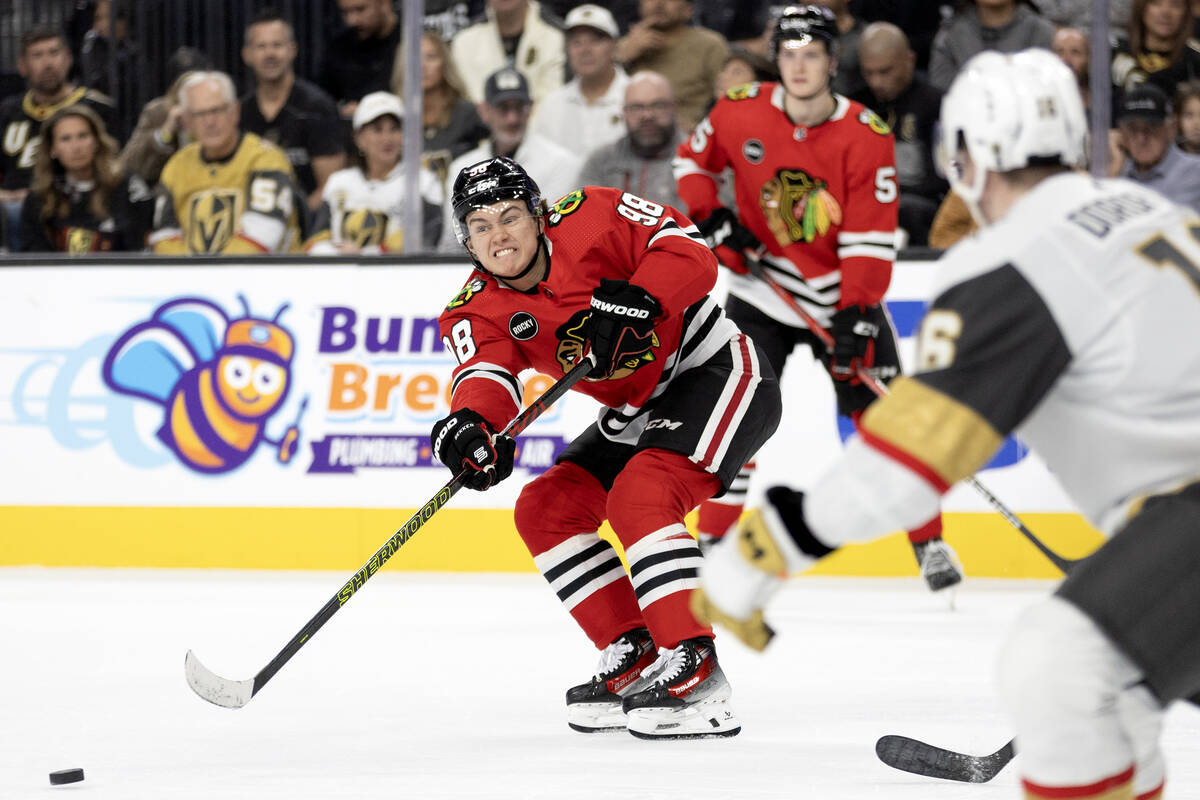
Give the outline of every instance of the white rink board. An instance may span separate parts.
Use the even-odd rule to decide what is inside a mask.
[[[38,506],[413,507],[423,504],[448,478],[442,466],[357,467],[353,472],[320,472],[313,445],[354,442],[399,436],[398,453],[428,462],[428,453],[417,454],[433,422],[447,412],[442,393],[455,363],[430,330],[414,343],[413,330],[432,321],[468,278],[467,264],[374,266],[310,264],[143,267],[21,267],[0,269],[0,438],[9,457],[0,462],[0,505]],[[267,437],[278,437],[296,418],[301,398],[308,396],[296,458],[286,466],[275,461],[273,445],[261,444],[240,467],[212,475],[190,469],[154,435],[167,416],[162,405],[116,393],[101,380],[101,361],[118,337],[172,299],[191,297],[211,301],[233,318],[244,316],[238,297],[244,295],[254,316],[270,320],[284,303],[291,304],[278,321],[296,341],[287,400],[263,425]],[[839,450],[832,389],[825,374],[806,352],[795,353],[784,381],[785,417],[779,432],[761,453],[758,488],[783,479],[803,486],[815,478]],[[1017,464],[983,472],[987,485],[1017,511],[1072,511],[1071,506],[1036,457],[1026,457]],[[539,440],[525,452],[535,469],[545,469],[551,442],[560,447],[594,420],[596,403],[572,394],[554,406],[526,432]],[[889,300],[898,321],[912,317],[915,302],[923,301],[934,265],[928,262],[898,261]],[[485,494],[461,493],[455,501],[459,508],[510,508],[523,482],[518,477]],[[344,410],[332,402],[335,375],[366,372],[362,406],[352,392],[341,392]],[[375,318],[383,335],[398,324],[398,345],[370,353],[363,343],[369,319]],[[950,511],[989,510],[983,500],[960,487],[951,493],[944,508]],[[343,308],[355,314],[355,346],[336,352],[346,341]],[[391,392],[372,392],[381,376],[396,378]],[[911,338],[901,341],[905,357],[911,350]],[[795,460],[796,442],[802,443],[802,459]]]

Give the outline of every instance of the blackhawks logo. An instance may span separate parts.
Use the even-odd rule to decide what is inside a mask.
[[[486,287],[486,283],[483,279],[477,278],[472,278],[463,289],[450,301],[445,310],[452,310],[461,307],[470,301],[476,294],[480,292]]]
[[[583,328],[590,314],[589,310],[579,310],[564,323],[556,329],[555,334],[559,342],[556,351],[556,360],[564,373],[569,371],[583,355],[585,340],[583,333]],[[585,378],[589,381],[614,380],[626,377],[645,364],[656,360],[653,350],[661,345],[656,333],[651,333],[650,346],[645,352],[629,357],[607,378]]]
[[[761,187],[759,201],[769,228],[782,248],[796,241],[810,243],[842,221],[842,209],[828,189],[825,181],[812,177],[802,170],[781,169]]]
[[[565,217],[575,212],[587,197],[582,189],[576,189],[559,199],[551,208],[551,212],[548,218],[548,224],[552,227],[558,224]]]

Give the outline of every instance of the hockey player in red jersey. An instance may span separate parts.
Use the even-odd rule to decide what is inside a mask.
[[[515,508],[515,523],[538,568],[580,627],[602,652],[595,677],[567,692],[568,723],[583,732],[621,728],[648,739],[736,735],[741,726],[729,703],[730,687],[717,662],[711,628],[696,621],[687,606],[702,556],[682,519],[698,503],[726,489],[743,462],[775,431],[780,413],[779,387],[768,364],[710,296],[718,264],[695,227],[681,212],[615,189],[590,186],[571,192],[548,209],[537,187],[520,166],[507,158],[493,158],[461,170],[452,190],[452,222],[476,269],[439,319],[444,340],[458,361],[452,384],[451,412],[432,431],[433,452],[455,473],[468,468],[467,487],[483,491],[512,473],[514,440],[497,434],[519,410],[523,390],[517,376],[529,368],[557,378],[590,352],[597,366],[575,389],[603,404],[598,421],[572,442],[553,467],[523,488]],[[597,533],[606,518],[623,546],[630,569],[628,577],[615,551]]]
[[[861,365],[882,382],[897,376],[899,367],[895,333],[881,301],[890,281],[894,250],[898,195],[893,138],[887,125],[869,109],[830,91],[830,79],[836,68],[838,30],[832,13],[822,5],[786,7],[777,21],[769,49],[782,77],[778,83],[755,83],[731,89],[679,147],[675,167],[679,195],[723,264],[731,270],[727,307],[730,317],[762,347],[778,376],[797,344],[807,344],[832,375],[840,412],[856,420],[875,397],[856,374]],[[961,572],[943,539],[940,513],[908,533],[924,580],[935,592],[961,582]],[[701,538],[720,538],[740,516],[754,465],[749,462],[724,497],[701,505],[699,523]],[[763,270],[835,338],[835,349],[829,353],[793,310],[764,280],[749,273],[747,252],[754,268]],[[732,169],[738,213],[720,205],[717,180],[724,170]]]

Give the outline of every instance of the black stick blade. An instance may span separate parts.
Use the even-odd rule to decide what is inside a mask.
[[[975,756],[944,749],[907,737],[896,735],[885,735],[876,742],[876,754],[882,762],[896,769],[928,777],[971,783],[982,783],[990,781],[1011,761],[1015,754],[1013,740],[996,752],[987,756]]]

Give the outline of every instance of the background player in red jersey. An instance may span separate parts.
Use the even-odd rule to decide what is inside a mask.
[[[896,337],[882,300],[890,281],[894,250],[898,195],[893,138],[885,123],[867,108],[830,91],[830,79],[836,68],[838,30],[833,14],[822,5],[785,7],[776,25],[769,48],[782,80],[737,87],[722,98],[679,148],[675,166],[679,195],[723,264],[732,270],[727,306],[730,317],[760,345],[778,376],[795,345],[807,344],[831,373],[840,412],[856,420],[875,397],[856,374],[861,365],[879,380],[888,381],[899,373]],[[959,584],[962,575],[941,535],[941,514],[908,533],[925,581],[933,591]],[[753,466],[748,463],[724,498],[701,505],[699,526],[702,537],[719,539],[740,516]],[[793,297],[836,341],[831,353],[764,280],[747,273],[746,252],[759,253],[758,266]],[[720,205],[717,178],[727,168],[733,172],[738,213]]]
[[[568,723],[578,731],[625,729],[644,738],[683,738],[736,735],[741,726],[729,704],[730,688],[716,660],[711,628],[697,621],[687,606],[702,556],[682,520],[690,508],[727,488],[740,467],[776,429],[780,414],[779,387],[768,364],[710,296],[718,264],[694,225],[678,211],[609,187],[586,186],[547,208],[536,185],[518,164],[501,156],[462,169],[452,188],[452,222],[476,269],[439,319],[443,336],[459,363],[453,376],[451,412],[432,429],[433,451],[454,473],[468,469],[467,487],[483,491],[512,474],[515,445],[511,438],[496,434],[521,408],[520,374],[529,369],[560,377],[590,351],[597,365],[575,388],[603,404],[598,421],[571,443],[552,468],[523,488],[515,508],[515,523],[537,566],[574,619],[602,653],[595,677],[567,691]],[[628,577],[614,549],[597,534],[606,518],[620,541],[631,568]]]

